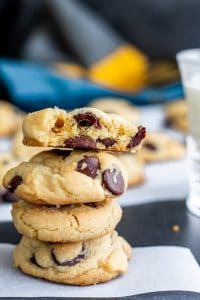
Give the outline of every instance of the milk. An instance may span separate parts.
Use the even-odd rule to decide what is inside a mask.
[[[184,86],[186,95],[186,98],[188,102],[189,110],[189,131],[190,135],[194,137],[196,141],[196,142],[200,143],[200,74],[193,76],[189,82],[185,82]]]
[[[196,215],[200,217],[200,48],[196,49],[190,49],[179,52],[176,56],[185,92],[186,98],[188,102],[189,116],[189,130],[187,140],[187,149],[188,167],[189,189],[189,194],[186,200],[186,204],[190,211]]]
[[[184,87],[186,96],[186,100],[188,101],[189,113],[189,134],[187,140],[188,175],[189,183],[189,195],[187,201],[187,205],[190,210],[197,215],[200,216],[200,73],[190,77],[192,78],[184,83]]]

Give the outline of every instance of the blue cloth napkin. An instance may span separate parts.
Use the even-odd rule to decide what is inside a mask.
[[[89,101],[95,98],[109,96],[121,97],[126,99],[137,105],[161,102],[175,99],[183,96],[183,90],[181,84],[177,83],[160,88],[156,88],[146,89],[137,94],[128,94],[106,88],[84,79],[77,79],[67,78],[58,74],[53,69],[49,67],[28,62],[12,60],[2,59],[0,61],[0,78],[8,91],[10,98],[15,105],[26,111],[32,111],[48,107],[58,106],[59,108],[70,109],[87,105]]]

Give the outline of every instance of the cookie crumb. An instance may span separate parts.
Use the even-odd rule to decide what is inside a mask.
[[[181,232],[180,231],[180,226],[178,224],[174,224],[172,227],[172,231],[175,233]]]

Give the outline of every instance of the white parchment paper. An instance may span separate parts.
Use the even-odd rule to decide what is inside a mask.
[[[85,287],[77,287],[51,283],[40,279],[36,279],[26,275],[12,266],[12,251],[14,246],[3,243],[0,247],[0,293],[1,297],[88,297],[112,297],[133,295],[142,293],[169,290],[179,290],[200,292],[200,268],[190,250],[186,248],[178,247],[163,247],[165,246],[133,248],[133,256],[129,264],[129,269],[128,273],[107,283]]]

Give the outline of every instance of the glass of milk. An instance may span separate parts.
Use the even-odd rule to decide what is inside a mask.
[[[182,79],[186,100],[188,102],[189,114],[189,131],[187,139],[187,148],[188,166],[189,188],[189,194],[186,202],[188,209],[196,215],[200,217],[200,49],[183,50],[177,54],[177,59]]]

